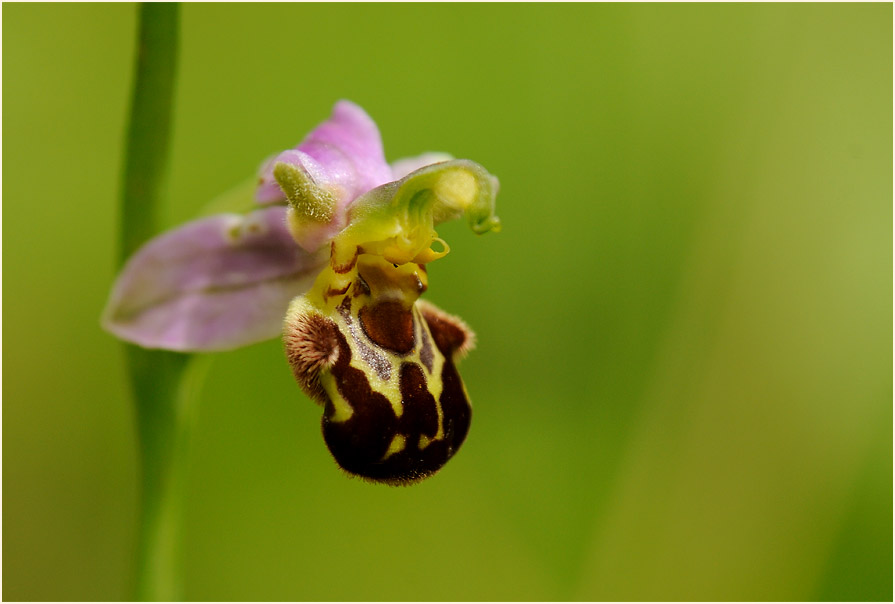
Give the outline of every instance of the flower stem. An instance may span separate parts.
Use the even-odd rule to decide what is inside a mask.
[[[144,3],[139,5],[139,27],[135,77],[130,118],[127,135],[122,196],[121,237],[120,259],[122,263],[157,231],[157,204],[166,171],[178,47],[179,4],[173,3]]]
[[[137,407],[137,417],[141,472],[140,521],[138,536],[136,598],[142,601],[176,601],[182,599],[181,520],[191,433],[197,409],[198,395],[212,357],[208,355],[192,356],[163,351],[151,351],[128,345],[127,354]]]
[[[180,520],[187,448],[196,392],[208,363],[208,357],[193,357],[172,352],[148,350],[126,344],[126,361],[135,402],[140,470],[140,501],[136,577],[136,598],[140,600],[178,600],[181,596],[179,549]],[[158,230],[157,209],[166,171],[177,57],[179,4],[146,3],[139,6],[139,28],[134,87],[127,137],[121,201],[120,259],[122,263]]]

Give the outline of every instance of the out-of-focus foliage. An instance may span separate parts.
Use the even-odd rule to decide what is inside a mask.
[[[412,488],[383,488],[348,479],[335,468],[319,436],[319,409],[299,392],[276,340],[217,357],[211,370],[194,443],[185,532],[187,597],[201,600],[701,599],[892,599],[892,5],[185,5],[166,221],[170,226],[193,216],[213,197],[251,175],[265,156],[293,145],[343,97],[359,102],[378,121],[390,160],[432,149],[472,158],[500,177],[502,234],[477,238],[457,223],[440,230],[453,252],[431,266],[429,298],[476,327],[481,345],[461,367],[476,410],[464,449],[437,477]],[[119,343],[99,329],[98,318],[114,274],[119,174],[137,14],[131,5],[8,5],[3,6],[4,180],[3,596],[10,600],[122,599],[130,593],[136,495],[134,432]]]

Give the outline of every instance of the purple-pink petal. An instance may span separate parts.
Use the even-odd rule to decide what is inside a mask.
[[[380,134],[375,123],[360,107],[344,99],[336,104],[330,119],[320,125],[308,135],[300,145],[271,158],[262,165],[256,198],[259,203],[272,203],[285,201],[285,196],[274,179],[273,168],[277,162],[291,163],[306,171],[318,185],[332,193],[337,201],[337,214],[341,214],[344,209],[352,200],[369,190],[392,180],[391,169],[385,161]]]
[[[145,347],[184,351],[227,350],[275,337],[281,333],[283,317],[291,299],[307,290],[326,259],[304,252],[295,243],[285,225],[285,207],[277,206],[258,210],[246,216],[223,214],[195,220],[150,241],[129,260],[114,287],[103,316],[103,326],[119,337]]]
[[[259,169],[259,176],[258,185],[255,192],[255,200],[260,204],[265,205],[284,202],[286,197],[273,176],[273,169],[280,155],[273,155],[264,161]]]

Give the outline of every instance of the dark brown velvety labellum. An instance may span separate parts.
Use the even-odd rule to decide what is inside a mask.
[[[337,333],[339,360],[330,368],[339,395],[351,406],[351,417],[337,422],[336,406],[328,400],[322,423],[324,439],[337,462],[346,471],[370,480],[395,484],[408,484],[435,473],[456,453],[466,436],[470,425],[471,408],[454,363],[450,346],[467,340],[460,327],[455,328],[449,316],[439,316],[431,333],[429,323],[420,324],[421,315],[410,311],[399,313],[400,307],[387,304],[361,308],[359,314],[368,342],[354,341],[354,349],[359,352],[372,345],[402,350],[405,358],[392,379],[397,379],[400,401],[397,406],[371,387],[368,374],[351,365],[352,347],[348,341],[359,336],[348,308],[349,302],[343,302],[339,310],[346,322],[347,333]],[[373,322],[378,325],[396,324],[411,335],[418,333],[421,341],[418,346],[414,338],[398,346],[394,339],[374,338],[367,327],[374,308],[385,313],[385,320],[380,323],[381,314]],[[433,377],[435,355],[441,356],[440,373]],[[445,347],[436,350],[432,343],[440,340]],[[410,354],[415,348],[419,348],[416,355]]]
[[[304,390],[325,404],[321,432],[336,462],[347,472],[371,481],[406,485],[436,473],[457,451],[468,434],[472,410],[455,363],[471,345],[473,336],[463,322],[422,301],[412,302],[424,283],[414,266],[397,267],[387,264],[372,265],[361,255],[360,270],[347,288],[344,284],[323,307],[301,298],[289,309],[284,340],[293,371]]]

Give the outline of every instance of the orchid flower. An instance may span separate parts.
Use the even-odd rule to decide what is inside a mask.
[[[257,208],[246,214],[220,214],[198,219],[148,241],[125,265],[112,290],[102,321],[108,331],[139,346],[189,352],[227,350],[283,335],[286,355],[300,388],[323,406],[323,436],[337,463],[349,473],[374,481],[405,485],[434,473],[452,457],[466,437],[472,410],[455,364],[473,346],[473,332],[460,320],[419,299],[428,286],[426,264],[447,254],[450,249],[434,230],[440,222],[465,216],[476,234],[500,230],[494,209],[498,180],[474,162],[431,153],[387,164],[376,124],[359,106],[340,100],[329,119],[317,127],[297,147],[278,154],[262,164],[255,196]]]

